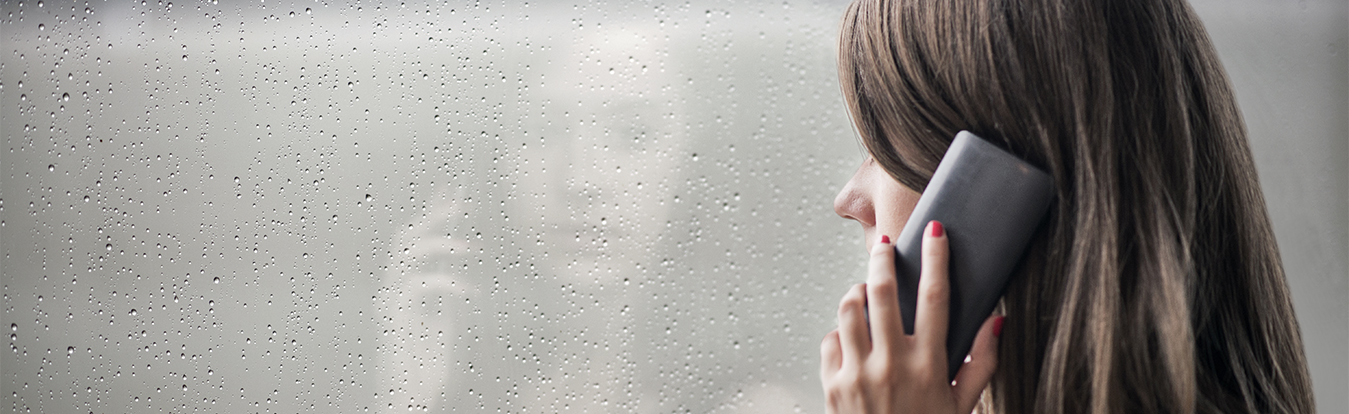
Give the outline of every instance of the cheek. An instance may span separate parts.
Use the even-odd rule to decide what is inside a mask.
[[[884,194],[876,198],[876,228],[883,234],[896,237],[906,223],[916,206],[921,194],[907,188],[895,182],[886,186]]]

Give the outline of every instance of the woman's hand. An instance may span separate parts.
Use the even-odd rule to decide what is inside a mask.
[[[996,350],[1002,317],[992,316],[983,324],[972,347],[970,360],[959,371],[954,383],[948,382],[945,340],[947,335],[949,303],[948,262],[948,240],[939,222],[932,221],[924,232],[919,288],[913,335],[904,334],[897,296],[893,246],[886,236],[871,249],[867,283],[853,286],[841,301],[838,312],[839,328],[826,335],[821,346],[821,379],[825,393],[827,413],[970,413],[992,376],[997,364]]]

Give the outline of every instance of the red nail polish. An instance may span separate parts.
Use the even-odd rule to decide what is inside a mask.
[[[994,333],[995,337],[1000,337],[1002,330],[1005,316],[999,316],[994,322]]]
[[[940,221],[932,220],[930,226],[931,230],[930,235],[933,237],[942,237],[944,233],[944,229]]]
[[[882,235],[881,239],[881,243],[885,244],[889,244],[890,242],[888,235]]]

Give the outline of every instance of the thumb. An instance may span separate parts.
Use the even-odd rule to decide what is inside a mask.
[[[1004,316],[990,316],[985,322],[978,333],[972,347],[969,362],[965,363],[959,371],[955,379],[954,391],[959,412],[971,412],[978,401],[981,394],[990,381],[997,366],[997,354],[999,338]]]

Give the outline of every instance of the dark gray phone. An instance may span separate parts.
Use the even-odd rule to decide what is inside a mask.
[[[1001,297],[1013,270],[1047,211],[1054,193],[1052,179],[1048,174],[967,131],[960,131],[952,142],[895,243],[896,267],[900,306],[905,332],[912,335],[919,279],[922,238],[926,224],[935,219],[942,223],[949,239],[950,311],[947,341],[948,375],[952,380],[967,356],[978,331]]]

